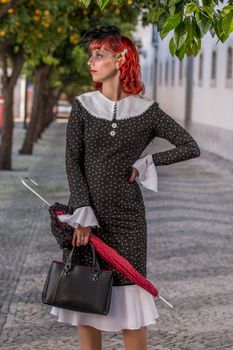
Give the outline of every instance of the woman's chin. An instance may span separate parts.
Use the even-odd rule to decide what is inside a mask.
[[[101,82],[100,83],[102,82],[98,79],[93,79],[93,82],[97,83]]]

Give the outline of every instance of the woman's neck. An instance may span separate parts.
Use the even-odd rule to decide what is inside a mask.
[[[102,94],[113,101],[117,101],[122,99],[130,95],[130,94],[125,93],[122,89],[120,84],[102,84],[102,88],[101,90]]]

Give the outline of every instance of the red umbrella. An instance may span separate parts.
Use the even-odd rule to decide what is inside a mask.
[[[101,240],[100,238],[92,234],[89,239],[100,256],[106,261],[112,265],[129,279],[138,285],[143,288],[155,297],[159,294],[155,286],[135,269],[129,262],[129,261],[119,254],[118,254],[116,250],[112,248]]]
[[[136,270],[128,260],[122,256],[114,249],[109,246],[105,242],[95,235],[91,234],[89,239],[93,245],[98,254],[106,261],[113,266],[130,280],[144,289],[155,297],[159,297],[163,301],[172,308],[174,307],[158,293],[158,291],[154,285],[140,273]],[[66,244],[70,245],[71,241],[71,236],[73,229],[68,224],[60,222],[57,216],[69,213],[68,206],[61,204],[57,202],[53,205],[48,202],[27,184],[25,182],[24,179],[29,180],[37,185],[36,182],[28,178],[21,179],[22,183],[28,188],[49,206],[49,210],[51,217],[52,222],[58,227],[62,229],[63,240],[66,240]],[[61,235],[59,231],[55,236],[61,247],[62,246],[59,240]],[[67,234],[64,234],[64,230],[68,229]]]

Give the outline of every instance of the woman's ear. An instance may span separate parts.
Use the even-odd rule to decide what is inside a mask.
[[[123,56],[119,56],[121,57],[117,58],[117,68],[118,70],[121,65],[122,64],[125,62],[125,57]]]

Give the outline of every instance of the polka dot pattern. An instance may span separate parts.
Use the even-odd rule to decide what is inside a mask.
[[[91,206],[101,227],[92,228],[92,232],[109,245],[114,248],[132,264],[146,278],[147,240],[147,227],[145,215],[145,208],[141,191],[137,182],[129,184],[132,166],[149,143],[157,136],[166,138],[176,146],[173,150],[158,153],[153,155],[153,159],[156,165],[164,165],[191,158],[199,155],[199,148],[191,135],[163,111],[159,107],[158,103],[154,102],[144,113],[133,117],[116,119],[116,108],[114,112],[112,120],[97,117],[93,115],[83,106],[79,100],[75,98],[67,126],[66,164],[70,191],[70,199],[68,204],[73,210],[85,205]],[[127,285],[133,283],[99,257],[101,268],[114,270],[114,285]],[[78,249],[76,258],[78,263],[89,266],[92,262],[90,246],[83,246]]]

